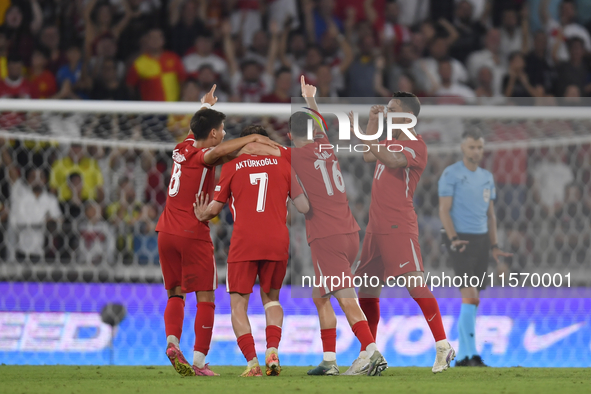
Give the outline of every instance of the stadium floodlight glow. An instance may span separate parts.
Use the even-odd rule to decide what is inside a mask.
[[[393,140],[392,134],[393,130],[401,130],[410,140],[417,141],[416,136],[409,130],[417,125],[417,119],[415,115],[404,112],[400,113],[394,112],[388,112],[387,117],[386,126],[387,140]],[[353,131],[356,137],[363,141],[370,141],[377,140],[382,136],[384,127],[384,116],[383,112],[378,113],[378,129],[376,133],[371,135],[367,135],[360,132],[359,127],[359,116],[358,112],[353,112]],[[336,111],[334,112],[329,112],[337,117],[339,125],[339,140],[343,141],[347,141],[351,139],[351,122],[348,115],[343,112]],[[313,119],[309,119],[307,123],[307,139],[313,139],[313,120],[321,127],[328,128],[327,123],[322,115],[318,112],[307,107],[303,107],[314,113],[307,113]],[[394,123],[392,119],[397,119],[403,118],[411,119],[410,123]]]

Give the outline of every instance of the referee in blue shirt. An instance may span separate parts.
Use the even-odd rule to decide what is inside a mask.
[[[450,256],[456,276],[476,276],[480,278],[487,272],[490,251],[497,264],[500,256],[507,257],[512,255],[501,250],[498,245],[494,202],[496,194],[493,176],[489,171],[479,167],[483,154],[484,140],[479,130],[470,130],[463,133],[461,148],[463,156],[462,160],[447,167],[443,172],[438,184],[439,194],[439,214],[448,239],[447,244],[450,251]],[[479,288],[471,287],[460,287],[462,298],[460,317],[458,321],[459,343],[456,366],[486,366],[477,352],[475,342],[475,329],[476,313],[479,302],[479,293],[485,286]]]

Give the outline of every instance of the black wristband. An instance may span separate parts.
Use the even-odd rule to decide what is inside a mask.
[[[457,235],[451,238],[451,242],[453,242],[460,239],[459,238]]]
[[[495,244],[491,246],[490,249],[491,251],[495,249],[498,249],[499,248],[498,244]]]

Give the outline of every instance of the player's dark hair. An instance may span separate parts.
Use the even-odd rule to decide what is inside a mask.
[[[421,106],[420,102],[417,96],[410,92],[405,92],[399,91],[392,94],[392,99],[396,99],[399,101],[402,108],[407,111],[410,111],[413,115],[418,116],[420,112]]]
[[[226,115],[224,113],[211,109],[201,109],[195,113],[191,120],[190,124],[190,128],[194,135],[196,140],[203,140],[207,139],[211,130],[219,128],[222,123],[226,118]]]
[[[462,139],[471,138],[475,140],[479,140],[479,139],[483,138],[482,132],[480,130],[476,129],[471,129],[464,131],[462,135]]]
[[[288,123],[290,132],[292,136],[296,137],[305,138],[307,134],[308,120],[310,117],[308,114],[302,111],[298,111],[291,115]]]
[[[245,127],[242,131],[239,137],[244,137],[253,134],[257,134],[269,137],[269,136],[266,130],[263,126],[259,125],[252,125]]]
[[[240,65],[241,72],[242,71],[244,71],[247,67],[252,66],[256,66],[260,68],[260,63],[257,61],[253,59],[246,59],[248,60],[244,60]]]

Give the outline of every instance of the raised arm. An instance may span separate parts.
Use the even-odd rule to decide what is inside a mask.
[[[235,56],[234,45],[232,39],[231,32],[232,28],[229,21],[224,21],[222,25],[223,41],[224,52],[226,57],[226,61],[228,66],[230,77],[234,76],[238,70],[238,65]]]
[[[275,69],[275,65],[279,50],[280,42],[280,32],[278,24],[273,21],[270,24],[271,41],[267,58],[266,71],[268,75],[273,75]]]
[[[302,8],[304,16],[305,28],[307,38],[310,43],[316,43],[316,37],[314,19],[314,2],[311,0],[302,0]]]
[[[178,22],[180,20],[181,10],[181,6],[182,0],[171,0],[168,5],[169,25],[170,27],[174,27]]]
[[[127,26],[132,17],[133,14],[129,1],[125,0],[123,3],[125,9],[125,13],[123,17],[112,29],[114,37],[117,39],[123,31]]]
[[[549,19],[548,5],[549,1],[549,0],[542,0],[542,1],[539,5],[538,11],[539,13],[539,17],[541,21],[544,26],[544,28]]]
[[[527,3],[522,6],[521,15],[521,22],[522,38],[521,51],[525,56],[529,50],[529,41],[530,37],[529,26],[529,7]]]

